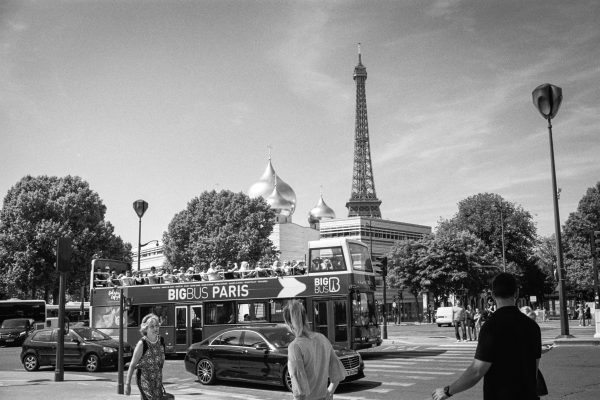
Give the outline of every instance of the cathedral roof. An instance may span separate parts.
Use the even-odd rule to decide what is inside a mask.
[[[290,211],[289,214],[293,214],[296,203],[296,195],[293,189],[276,174],[269,157],[268,163],[264,172],[257,182],[256,182],[248,189],[248,195],[252,198],[262,197],[268,202],[271,197],[273,202],[279,205],[283,205],[281,199],[289,204],[285,207]],[[276,207],[269,203],[274,208],[278,209],[281,207]]]
[[[323,219],[335,219],[335,214],[334,210],[327,205],[324,201],[322,195],[321,195],[318,202],[313,209],[309,212],[309,223],[312,221],[317,220],[319,221]]]

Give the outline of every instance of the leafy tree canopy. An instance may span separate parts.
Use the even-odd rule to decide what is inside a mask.
[[[202,262],[246,261],[254,261],[276,252],[269,238],[274,226],[276,214],[262,198],[251,199],[247,195],[224,190],[218,192],[214,190],[204,192],[189,202],[186,209],[176,214],[170,223],[163,237],[167,261],[170,265],[180,268],[187,268],[198,265]]]
[[[591,259],[590,233],[594,231],[600,231],[600,181],[595,186],[588,188],[586,192],[579,202],[578,206],[576,211],[570,214],[564,226],[564,235],[563,239],[564,247],[564,262],[567,273],[566,278],[567,292],[572,293],[591,298],[593,289],[593,278],[592,274],[593,270]]]
[[[541,295],[545,277],[536,264],[535,251],[538,241],[535,224],[531,214],[520,206],[505,200],[499,194],[481,193],[462,200],[458,205],[458,212],[455,217],[440,224],[439,232],[449,229],[464,230],[473,234],[487,246],[493,254],[495,259],[494,264],[502,266],[503,245],[504,241],[504,253],[507,271],[511,271],[520,277],[523,295],[533,294]]]
[[[114,235],[114,229],[110,222],[104,220],[106,209],[97,193],[91,190],[88,183],[76,176],[57,177],[41,176],[36,177],[25,176],[10,189],[5,197],[0,215],[0,292],[8,296],[36,298],[42,297],[48,302],[50,292],[56,302],[58,291],[58,274],[55,269],[56,257],[55,253],[57,238],[62,237],[72,238],[74,272],[70,274],[68,281],[67,294],[79,296],[82,282],[87,282],[89,278],[88,273],[92,256],[98,254],[104,257],[131,261],[131,245],[123,243],[120,237]]]

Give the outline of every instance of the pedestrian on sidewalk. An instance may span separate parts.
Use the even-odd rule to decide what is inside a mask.
[[[461,342],[461,337],[460,333],[462,334],[462,341],[466,341],[466,329],[465,325],[466,321],[465,309],[461,307],[461,301],[456,299],[456,305],[452,307],[453,322],[455,330],[455,334],[457,342]],[[461,330],[459,334],[459,329]]]
[[[478,339],[482,324],[482,314],[479,309],[480,308],[475,308],[475,312],[473,316],[474,324],[474,340],[477,341]]]
[[[521,313],[515,304],[518,294],[516,278],[508,273],[499,273],[492,282],[492,293],[496,301],[497,308],[490,318],[482,327],[474,359],[471,364],[456,381],[445,387],[436,389],[432,394],[433,400],[443,400],[457,393],[467,390],[484,378],[483,393],[483,400],[537,400],[537,374],[542,345],[541,340],[541,332],[537,323]]]
[[[578,312],[579,326],[585,326],[585,311],[583,302],[580,302],[578,308]]]
[[[474,312],[470,304],[466,306],[465,314],[466,324],[466,328],[468,335],[469,341],[473,341],[475,339],[476,341],[475,329],[474,316]]]
[[[304,306],[298,300],[291,300],[283,311],[284,320],[291,332],[295,335],[295,339],[288,345],[288,368],[292,383],[292,391],[294,400],[331,400],[338,385],[346,376],[346,371],[342,363],[337,357],[331,344],[324,335],[310,330]]]
[[[138,342],[136,346],[128,369],[125,390],[125,395],[131,395],[131,381],[133,373],[137,368],[136,379],[142,400],[162,400],[167,398],[162,381],[162,369],[164,364],[165,356],[164,339],[159,336],[159,329],[160,325],[158,316],[154,314],[148,314],[142,320],[140,332],[142,333],[142,337]]]

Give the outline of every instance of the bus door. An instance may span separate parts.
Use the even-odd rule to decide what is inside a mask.
[[[191,332],[191,340],[190,344],[194,343],[199,342],[203,339],[202,316],[202,307],[201,303],[196,305],[190,305],[190,316],[191,328],[190,326]]]
[[[313,313],[313,330],[324,335],[333,343],[349,346],[348,315],[348,300],[345,298],[331,298],[329,299],[315,299],[312,301]]]
[[[187,306],[175,306],[175,352],[185,352],[188,346],[188,321]]]

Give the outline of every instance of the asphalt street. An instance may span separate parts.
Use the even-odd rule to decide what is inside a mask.
[[[395,399],[414,400],[429,400],[431,391],[456,379],[471,361],[475,350],[476,342],[455,342],[452,328],[439,328],[434,325],[389,325],[388,338],[379,348],[361,352],[365,362],[366,378],[339,386],[334,399],[347,400]],[[117,395],[117,374],[113,369],[94,374],[87,373],[81,368],[65,368],[65,382],[54,382],[54,370],[50,368],[31,373],[25,372],[18,360],[19,348],[1,348],[0,353],[0,399],[124,399],[123,395]],[[542,358],[541,366],[551,393],[544,399],[588,400],[600,398],[600,345],[586,344],[553,346]],[[196,377],[184,371],[181,358],[167,360],[164,370],[164,386],[179,399],[232,399],[259,400],[292,399],[291,395],[282,388],[255,384],[220,382],[213,386],[203,386],[197,382]],[[544,343],[551,345],[554,339],[560,332],[557,320],[541,324]],[[594,327],[579,327],[571,325],[571,332],[577,339],[594,337]],[[469,391],[457,395],[453,398],[473,400],[481,398],[482,388],[480,383]],[[132,398],[140,398],[134,386]]]

